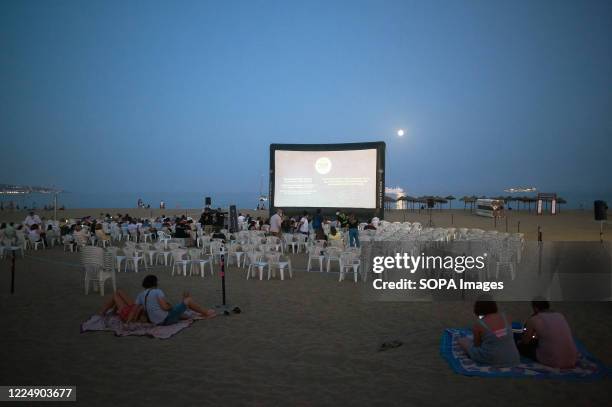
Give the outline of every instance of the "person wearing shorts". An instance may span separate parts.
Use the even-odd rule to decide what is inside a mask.
[[[142,285],[145,290],[139,294],[136,300],[136,304],[143,307],[144,313],[148,321],[156,325],[169,325],[174,324],[185,318],[184,313],[189,309],[198,313],[204,318],[211,318],[216,316],[215,311],[211,309],[205,309],[195,302],[189,293],[185,292],[180,303],[173,305],[168,302],[163,291],[157,287],[158,281],[156,275],[149,275],[144,278]]]
[[[122,322],[130,322],[138,319],[142,311],[142,307],[134,303],[134,301],[122,290],[118,289],[105,303],[97,315],[104,316],[109,310],[113,309],[119,316]]]

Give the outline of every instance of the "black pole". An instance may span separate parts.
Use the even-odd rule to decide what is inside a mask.
[[[506,216],[505,223],[505,230],[507,234],[508,231],[508,219]]]
[[[520,221],[521,220],[517,221],[517,233],[520,233]]]
[[[11,294],[14,294],[15,278],[15,264],[16,256],[14,248],[12,251],[13,255],[12,258],[11,277]]]
[[[542,233],[541,228],[538,224],[538,242],[542,242]]]
[[[224,254],[221,254],[220,262],[221,268],[221,273],[222,293],[222,303],[224,307],[226,304],[226,299],[225,278],[225,269],[224,258]]]

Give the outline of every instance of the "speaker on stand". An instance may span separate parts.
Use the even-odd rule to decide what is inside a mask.
[[[606,220],[607,222],[607,213],[608,207],[606,202],[602,200],[595,200],[594,203],[594,214],[595,220],[600,222],[600,243],[603,243],[603,225]]]

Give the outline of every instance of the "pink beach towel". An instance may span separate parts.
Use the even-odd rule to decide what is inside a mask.
[[[82,323],[80,329],[82,333],[89,331],[112,331],[117,336],[147,336],[160,339],[167,339],[173,336],[192,325],[196,320],[203,319],[196,313],[188,311],[185,313],[190,319],[182,320],[175,324],[162,326],[149,323],[135,322],[128,324],[123,324],[120,319],[116,314],[108,314],[103,317],[95,315]]]

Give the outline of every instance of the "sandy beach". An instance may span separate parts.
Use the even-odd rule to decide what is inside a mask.
[[[292,280],[245,280],[245,270],[232,267],[227,271],[228,303],[241,306],[243,313],[199,322],[169,340],[129,337],[119,338],[108,332],[79,333],[79,325],[100,307],[103,298],[97,293],[84,294],[77,255],[57,247],[43,251],[27,251],[25,258],[17,258],[16,294],[9,295],[10,260],[0,261],[0,304],[4,317],[0,348],[0,375],[4,384],[77,384],[77,406],[130,406],[163,405],[202,406],[251,406],[426,405],[528,405],[585,406],[606,405],[610,396],[610,378],[589,382],[465,377],[454,373],[439,354],[440,336],[445,328],[469,326],[473,323],[472,302],[402,303],[364,301],[353,281],[338,282],[336,273],[304,272],[304,256],[293,255],[296,272]],[[612,303],[560,303],[553,306],[565,314],[575,334],[591,352],[608,365],[612,365]],[[185,289],[202,303],[211,306],[221,302],[220,277],[170,277],[170,267],[156,266],[149,270],[158,275],[161,286],[171,300],[176,300]],[[117,275],[117,285],[135,297],[145,273],[122,272]],[[503,303],[502,308],[515,320],[524,320],[531,311],[528,303]],[[376,351],[382,342],[396,339],[402,341],[404,346],[384,352]],[[564,216],[578,221],[587,217],[580,214],[564,214],[554,220],[559,221]],[[84,209],[83,213],[99,213]]]

